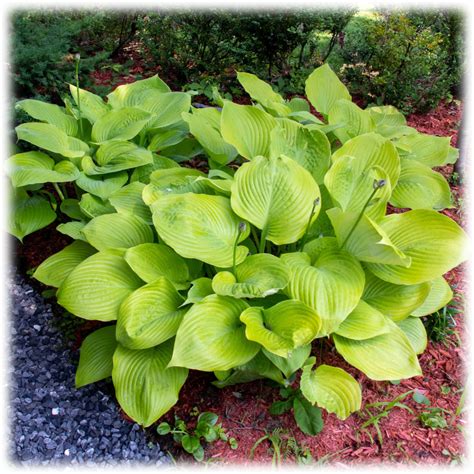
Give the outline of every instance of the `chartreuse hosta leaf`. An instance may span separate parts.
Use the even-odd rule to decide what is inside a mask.
[[[148,224],[152,224],[152,218],[150,209],[144,202],[142,198],[142,192],[146,185],[137,181],[125,186],[111,194],[109,198],[110,204],[114,207],[117,212],[122,214],[136,216],[140,218]]]
[[[392,264],[407,267],[411,265],[411,259],[405,254],[392,242],[387,234],[381,226],[367,216],[362,216],[359,221],[360,214],[353,212],[343,212],[338,208],[333,208],[326,211],[336,234],[337,241],[340,246],[344,245],[344,249],[361,261],[367,262]]]
[[[409,159],[412,159],[429,167],[441,166],[445,164],[449,161],[450,149],[450,137],[440,137],[419,133],[414,133],[402,137],[394,143],[400,150],[400,154]]]
[[[297,300],[287,300],[277,304],[271,308],[265,309],[257,307],[251,307],[244,310],[240,316],[240,320],[246,325],[245,334],[250,341],[254,341],[260,344],[268,351],[282,357],[287,357],[295,349],[308,344],[319,334],[321,327],[321,321],[314,310]]]
[[[170,92],[170,89],[165,82],[160,79],[158,75],[156,75],[149,78],[131,83],[118,86],[114,91],[107,95],[108,103],[112,108],[117,109],[125,107],[134,107],[140,105],[151,91],[158,91],[163,93]]]
[[[86,192],[99,197],[103,200],[107,200],[109,196],[122,187],[128,180],[128,175],[125,171],[105,175],[89,176],[81,172],[76,181],[77,185]]]
[[[336,334],[354,340],[360,340],[369,339],[389,332],[391,328],[387,319],[382,313],[362,300],[361,299],[356,307],[335,331]]]
[[[387,139],[376,133],[367,133],[347,141],[343,146],[333,153],[332,158],[334,163],[340,158],[348,155],[357,159],[352,163],[353,171],[357,177],[365,171],[377,165],[387,173],[392,189],[396,186],[400,173],[400,159],[397,151],[394,145]]]
[[[396,380],[408,378],[422,374],[416,354],[412,347],[410,341],[402,330],[394,323],[388,320],[386,321],[391,325],[390,331],[370,339],[358,340],[349,339],[333,333],[333,338],[337,350],[346,361],[364,373],[373,380]]]
[[[290,282],[284,291],[288,296],[299,300],[314,309],[322,321],[322,328],[319,336],[323,336],[332,332],[351,312],[357,305],[363,292],[365,276],[361,266],[357,260],[344,250],[330,247],[323,250],[313,263],[307,253],[299,253],[285,254],[281,257],[291,268]]]
[[[297,347],[290,352],[287,357],[283,357],[279,356],[274,353],[269,351],[264,348],[262,349],[262,353],[282,372],[287,379],[298,370],[302,367],[304,363],[309,356],[311,352],[311,343],[306,345]]]
[[[150,176],[150,183],[144,189],[142,195],[143,201],[149,206],[162,196],[170,194],[182,194],[192,192],[197,194],[204,193],[207,189],[206,184],[196,182],[197,177],[205,178],[204,174],[198,170],[182,167],[177,168],[161,169],[153,172]]]
[[[160,238],[182,256],[186,258],[193,258],[198,257],[202,261],[218,267],[227,268],[233,266],[234,254],[234,244],[238,238],[239,243],[246,238],[250,231],[249,226],[239,237],[239,225],[241,221],[232,211],[229,200],[225,197],[200,194],[188,193],[184,194],[172,194],[163,196],[152,204],[153,221]],[[248,248],[239,245],[236,249],[235,256],[236,264],[240,264],[248,254]]]
[[[188,288],[189,270],[185,260],[169,247],[162,244],[148,243],[144,243],[128,249],[125,254],[124,258],[137,275],[145,282],[150,283],[161,277],[166,277],[173,285],[176,289],[180,290]]]
[[[445,178],[439,173],[434,171],[429,167],[415,160],[407,158],[401,158],[401,173],[397,185],[394,189],[390,201],[393,206],[401,208],[420,209],[430,209],[441,210],[446,208],[453,207],[451,192],[449,185]]]
[[[388,105],[390,106],[377,106],[368,108],[367,110],[374,121],[377,127],[382,127],[393,126],[393,127],[406,125],[406,119],[402,113],[398,111],[395,107]]]
[[[235,159],[238,154],[237,150],[230,144],[225,141],[224,140],[220,132],[220,125],[216,128],[213,122],[204,115],[197,113],[193,111],[193,114],[183,114],[183,119],[188,123],[191,133],[197,140],[211,159],[220,164],[225,165]]]
[[[98,329],[86,337],[81,345],[79,362],[75,378],[75,384],[77,388],[93,383],[111,376],[113,367],[113,355],[117,347],[116,333],[116,325],[111,325]]]
[[[420,317],[430,315],[441,309],[451,301],[453,297],[453,293],[450,286],[441,275],[432,281],[424,284],[429,288],[426,293],[427,296],[423,300],[421,304],[417,306],[415,310],[411,312],[411,316]]]
[[[181,115],[189,110],[191,106],[191,98],[189,94],[181,92],[172,92],[164,93],[157,90],[149,90],[142,100],[136,107],[144,110],[152,114],[150,121],[147,125],[147,128],[160,128],[167,127],[181,121]]]
[[[134,273],[123,258],[123,251],[115,250],[105,250],[91,256],[78,265],[66,278],[61,285],[57,294],[58,303],[72,313],[85,319],[108,321],[117,320],[120,303],[136,289],[143,285],[143,281]]]
[[[254,100],[258,102],[266,108],[280,115],[284,116],[289,114],[291,110],[281,95],[275,92],[269,84],[263,81],[253,74],[242,72],[237,72],[237,79],[245,90]]]
[[[191,282],[192,285],[187,294],[187,297],[185,301],[182,305],[185,305],[202,301],[205,297],[214,293],[212,286],[212,279],[205,277],[201,277]]]
[[[375,130],[375,124],[369,112],[362,109],[349,100],[344,99],[340,99],[329,109],[328,118],[329,125],[343,125],[333,130],[334,135],[343,143],[357,136],[371,132]]]
[[[115,208],[107,201],[103,201],[99,198],[87,193],[81,195],[81,199],[79,202],[79,207],[83,215],[91,219],[105,214],[115,213]]]
[[[427,346],[428,339],[425,327],[423,323],[420,318],[414,317],[409,317],[397,323],[399,327],[405,334],[410,342],[411,345],[416,354],[422,354],[425,350]]]
[[[38,100],[28,99],[17,102],[15,107],[24,111],[34,119],[51,124],[70,136],[76,136],[78,131],[78,124],[75,118],[65,113],[63,108],[56,105],[47,103]]]
[[[140,133],[143,128],[148,124],[153,115],[141,109],[132,107],[128,107],[117,110],[112,110],[98,119],[93,125],[91,135],[91,140],[96,143],[101,144],[111,140],[130,140]]]
[[[8,159],[6,163],[13,186],[18,187],[49,182],[68,182],[76,180],[81,174],[74,164],[67,160],[63,160],[56,164],[54,160],[47,155],[37,151],[31,151],[14,155]]]
[[[69,83],[70,93],[77,106],[80,101],[81,111],[81,115],[91,122],[93,124],[110,111],[110,106],[103,101],[102,98],[86,90],[78,89],[73,85]]]
[[[253,106],[245,105],[239,105],[226,101],[222,110],[221,123],[221,133],[225,141],[235,147],[240,155],[248,159],[251,159],[259,155],[268,156],[270,148],[270,132],[276,125],[276,120],[269,114]]]
[[[154,238],[152,230],[144,221],[135,216],[116,213],[111,213],[98,216],[91,220],[81,231],[89,243],[99,250],[103,250],[111,248],[129,248],[140,244],[153,242]]]
[[[37,195],[29,196],[24,189],[18,187],[14,192],[11,202],[11,206],[8,218],[8,231],[22,242],[24,237],[36,231],[45,227],[51,223],[56,219],[56,214],[52,208],[50,202],[41,196]]]
[[[53,152],[68,158],[78,158],[82,157],[89,152],[89,148],[86,143],[76,138],[68,136],[65,132],[54,126],[46,123],[32,122],[18,125],[15,129],[19,140],[23,140],[43,149]]]
[[[237,266],[235,275],[229,271],[220,272],[215,275],[212,281],[212,288],[216,294],[231,296],[238,298],[256,298],[263,297],[277,293],[281,289],[285,288],[288,283],[290,275],[289,267],[277,257],[270,254],[259,254],[250,256]]]
[[[75,267],[87,258],[97,252],[93,247],[86,243],[78,240],[69,245],[62,250],[43,261],[34,272],[33,277],[44,284],[58,288]]]
[[[158,345],[176,335],[179,326],[187,309],[180,309],[183,299],[171,282],[164,277],[159,277],[158,279],[141,287],[128,296],[121,304],[117,324],[117,339],[119,343],[131,349],[145,349]]]
[[[113,365],[112,378],[117,398],[123,410],[138,423],[145,427],[149,426],[169,410],[178,400],[179,392],[187,377],[189,370],[179,367],[167,367],[173,350],[173,341],[169,340],[158,346],[143,350],[137,350],[129,349],[119,344],[113,356]]]
[[[260,156],[241,166],[235,175],[232,187],[231,204],[235,213],[250,222],[262,231],[262,240],[267,239],[278,245],[295,242],[302,237],[306,230],[313,210],[313,222],[319,213],[320,206],[314,204],[320,197],[319,187],[309,172],[293,160],[284,156],[269,158]]]
[[[386,232],[392,243],[411,259],[411,264],[408,268],[398,265],[367,263],[368,269],[378,277],[391,283],[409,285],[430,281],[455,267],[467,259],[469,247],[468,237],[461,227],[448,217],[431,210],[414,210],[399,214],[391,214],[379,222],[380,227]]]
[[[377,221],[385,215],[386,209],[386,205],[391,195],[392,191],[388,176],[384,169],[376,165],[369,168],[361,169],[359,159],[350,155],[346,155],[337,159],[324,178],[324,183],[329,192],[334,203],[344,211],[357,213],[358,214],[364,210],[364,214]],[[374,195],[374,182],[379,182],[382,179],[385,183],[383,187],[377,189]],[[368,206],[365,205],[372,195],[373,198]]]
[[[316,361],[316,357],[310,357],[305,364],[303,368],[300,383],[300,388],[305,398],[313,404],[325,409],[330,413],[335,413],[338,418],[344,420],[352,413],[360,409],[362,398],[361,389],[359,383],[349,374],[343,369],[330,366],[324,364],[319,366],[313,372],[312,368]]]
[[[311,103],[317,111],[324,115],[328,115],[331,108],[338,100],[342,99],[351,100],[351,96],[344,84],[343,84],[332,70],[328,64],[324,64],[313,71],[307,79],[306,81],[305,88],[306,95]]]
[[[398,285],[381,280],[367,270],[366,275],[366,285],[362,296],[363,300],[392,320],[396,322],[400,321],[406,318],[425,301],[430,291],[430,284],[426,282],[413,285]]]
[[[137,146],[133,143],[125,141],[110,141],[99,147],[95,156],[95,161],[89,156],[85,156],[81,162],[83,170],[87,175],[100,175],[112,173],[149,164],[153,162],[153,158],[152,153],[145,149]]]
[[[173,355],[169,367],[185,367],[205,371],[212,371],[227,370],[246,363],[252,359],[260,349],[260,345],[247,339],[245,335],[245,326],[239,319],[241,313],[249,307],[244,301],[226,296],[210,295],[192,306],[186,314],[177,332]]]
[[[318,130],[310,130],[291,120],[285,119],[277,119],[278,125],[271,132],[270,157],[276,157],[283,155],[293,159],[310,172],[318,184],[322,184],[324,180],[324,176],[330,165],[331,148],[329,141],[324,133]]]
[[[223,388],[231,385],[244,383],[265,378],[272,380],[280,384],[284,384],[284,380],[279,369],[260,351],[255,357],[245,364],[239,366],[232,370],[224,371],[216,371],[215,374],[218,380],[211,383],[219,388]]]
[[[76,240],[80,240],[86,242],[87,241],[82,233],[82,230],[87,223],[83,221],[72,221],[70,222],[64,223],[57,226],[56,228],[59,232],[72,238]]]

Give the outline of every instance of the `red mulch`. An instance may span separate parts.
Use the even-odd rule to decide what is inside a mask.
[[[349,365],[336,353],[329,339],[317,342],[314,352],[319,362],[344,368],[360,382],[363,390],[363,406],[378,401],[389,401],[411,389],[419,389],[429,398],[431,405],[449,410],[448,428],[433,430],[422,426],[417,417],[425,408],[408,397],[403,401],[413,409],[415,416],[399,408],[392,409],[388,417],[382,419],[380,425],[383,435],[383,445],[379,444],[374,427],[367,429],[374,440],[359,428],[364,421],[363,415],[353,414],[345,422],[323,411],[325,426],[323,432],[313,437],[304,435],[297,427],[291,414],[273,416],[269,414],[269,407],[278,397],[278,388],[261,381],[218,389],[212,385],[213,375],[192,371],[180,394],[180,399],[176,406],[160,420],[172,421],[175,414],[192,423],[191,411],[195,406],[201,411],[211,411],[217,414],[229,435],[238,439],[238,450],[233,450],[221,440],[206,447],[206,457],[223,464],[262,462],[271,463],[272,455],[269,442],[263,442],[255,451],[254,461],[249,460],[251,448],[259,438],[277,428],[283,428],[282,440],[292,435],[302,447],[308,447],[315,461],[323,459],[330,463],[357,464],[385,461],[406,463],[419,462],[427,464],[448,463],[464,453],[464,437],[459,427],[465,424],[464,415],[454,418],[460,397],[459,391],[465,384],[464,368],[468,338],[461,313],[455,317],[457,334],[462,342],[461,348],[455,335],[449,336],[444,343],[430,343],[420,360],[424,375],[403,381],[398,386],[387,382],[374,382]],[[435,111],[421,115],[412,114],[408,118],[408,124],[425,133],[452,137],[452,145],[456,144],[457,128],[463,108],[456,103],[441,103]],[[24,246],[15,248],[15,252],[24,269],[35,267],[46,257],[56,252],[69,243],[69,239],[56,232],[53,224],[44,230],[26,237]],[[128,75],[118,78],[109,70],[94,72],[93,76],[98,84],[115,85],[131,82],[135,73],[141,73],[135,65]],[[466,292],[466,264],[445,275],[459,297]],[[170,449],[178,459],[193,460],[180,449],[176,449],[170,437],[156,437],[162,447]],[[443,211],[462,225],[466,223],[462,209],[455,208]],[[284,463],[295,463],[294,455],[283,447]],[[461,189],[457,186],[451,186],[456,199],[462,197]],[[448,166],[441,170],[447,177],[452,173],[452,167]],[[444,396],[440,387],[450,387],[450,393]]]

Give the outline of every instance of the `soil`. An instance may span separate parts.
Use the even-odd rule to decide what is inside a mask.
[[[319,362],[344,368],[361,383],[363,394],[362,410],[343,421],[323,411],[324,429],[318,436],[306,436],[298,429],[291,413],[275,416],[269,414],[269,406],[279,398],[279,389],[265,380],[218,389],[211,384],[214,379],[212,374],[192,371],[181,391],[178,404],[159,421],[172,422],[175,415],[192,424],[196,417],[189,415],[195,407],[201,412],[211,411],[219,415],[219,419],[229,436],[236,438],[239,447],[234,451],[226,442],[218,441],[205,447],[206,459],[222,464],[249,464],[254,462],[271,463],[274,452],[269,441],[262,442],[254,451],[254,459],[250,460],[252,448],[259,438],[280,428],[281,449],[284,463],[294,464],[300,458],[292,447],[295,439],[302,450],[306,448],[317,463],[344,464],[358,464],[384,461],[405,463],[448,464],[462,461],[464,454],[464,431],[465,421],[460,402],[465,382],[464,368],[469,336],[465,327],[463,312],[454,315],[455,331],[441,342],[430,342],[424,354],[419,359],[424,375],[396,383],[372,381],[346,363],[335,351],[330,340],[323,340],[313,350]],[[373,425],[362,431],[361,426],[368,418],[364,410],[367,404],[390,400],[413,389],[419,390],[429,399],[431,407],[439,407],[447,410],[448,427],[444,429],[433,429],[423,426],[418,417],[427,407],[407,396],[403,401],[414,413],[395,407],[380,421],[381,443]],[[20,269],[26,272],[69,243],[70,239],[57,232],[54,224],[25,238],[24,245],[13,244],[13,252]],[[420,132],[452,137],[452,144],[456,145],[457,129],[462,113],[462,105],[458,102],[442,103],[435,110],[426,114],[413,114],[408,117],[408,124],[417,128]],[[446,278],[455,291],[456,299],[462,302],[467,287],[466,264],[447,273]],[[457,207],[442,211],[464,226],[466,222],[463,201],[462,187],[450,181]],[[134,70],[117,82],[110,71],[99,72],[94,75],[98,83],[110,85],[129,82],[139,70]],[[174,444],[171,437],[159,437],[160,444],[179,460],[193,460]],[[86,322],[83,329],[76,334],[79,339],[95,328]],[[452,174],[452,165],[439,170],[449,179]],[[151,440],[156,436],[152,427],[148,432]]]

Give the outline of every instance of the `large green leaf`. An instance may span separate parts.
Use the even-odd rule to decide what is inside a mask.
[[[191,98],[189,94],[182,92],[170,92],[164,93],[157,90],[149,90],[143,99],[144,100],[135,106],[153,114],[147,128],[160,128],[167,127],[181,121],[181,115],[189,110],[191,106]]]
[[[395,144],[401,151],[401,153],[409,159],[415,160],[431,168],[437,166],[441,166],[447,164],[450,160],[450,137],[439,137],[431,135],[419,133],[402,136]]]
[[[84,215],[91,219],[105,214],[115,213],[115,208],[107,201],[103,201],[99,198],[93,195],[86,193],[81,195],[81,199],[79,202],[79,207],[83,215]]]
[[[344,211],[353,212],[359,214],[364,210],[364,214],[377,221],[385,215],[386,209],[386,205],[391,195],[392,191],[388,176],[384,169],[377,165],[375,165],[361,170],[359,158],[347,155],[337,159],[324,178],[324,183],[329,192],[334,203]],[[386,183],[383,187],[377,189],[374,195],[374,183],[382,180]],[[371,203],[366,207],[366,204],[372,195]]]
[[[235,159],[238,154],[237,150],[223,139],[219,128],[215,128],[210,120],[201,114],[195,113],[191,114],[183,114],[183,118],[189,125],[190,131],[201,145],[210,158],[220,164],[225,165]]]
[[[172,353],[173,341],[171,340],[158,346],[144,350],[134,350],[118,345],[113,357],[113,365],[112,378],[117,398],[123,410],[134,420],[145,427],[149,426],[169,410],[178,400],[179,392],[187,377],[188,373],[187,369],[177,367],[167,368]]]
[[[64,223],[57,226],[56,228],[59,232],[72,238],[76,240],[81,240],[87,242],[85,238],[82,233],[82,230],[87,223],[83,221],[72,221],[70,222]]]
[[[446,208],[453,207],[452,197],[449,185],[443,175],[434,171],[429,167],[415,160],[407,158],[401,158],[401,173],[397,185],[394,189],[390,201],[393,206],[401,208],[420,209],[430,209],[441,210]]]
[[[123,301],[120,307],[117,325],[117,339],[119,343],[131,349],[146,349],[158,345],[176,335],[179,326],[187,309],[179,309],[183,299],[171,282],[163,277],[161,277],[136,290]]]
[[[287,379],[298,370],[303,366],[303,364],[309,356],[311,352],[311,344],[307,344],[309,345],[300,346],[294,349],[289,353],[287,357],[282,357],[272,352],[262,349],[263,354],[282,372]]]
[[[56,214],[52,208],[50,202],[39,195],[29,196],[24,190],[20,188],[14,194],[11,200],[10,213],[9,211],[7,226],[10,233],[22,241],[24,237],[36,231],[45,227],[51,223],[56,219]]]
[[[89,152],[89,148],[86,143],[76,138],[68,136],[67,134],[53,125],[42,123],[33,122],[19,125],[15,129],[19,140],[24,140],[38,147],[58,154],[68,158],[77,158],[82,157]]]
[[[330,413],[335,413],[338,418],[344,420],[352,413],[360,409],[362,398],[361,389],[359,383],[349,374],[343,369],[325,365],[319,365],[313,372],[312,368],[316,361],[315,357],[310,357],[303,368],[300,383],[300,389],[308,401],[325,409]]]
[[[91,137],[92,141],[100,144],[110,140],[129,140],[137,136],[153,116],[152,114],[138,108],[130,107],[120,109],[111,111],[99,118],[94,124],[92,128]]]
[[[121,188],[128,180],[128,174],[124,171],[106,175],[89,176],[81,172],[75,183],[86,192],[99,197],[104,201],[108,199],[110,195]]]
[[[231,209],[229,199],[220,196],[186,193],[188,194],[172,194],[163,196],[152,204],[153,221],[160,238],[182,256],[186,258],[194,258],[198,256],[201,261],[219,267],[225,268],[233,266],[234,244],[238,238],[240,221]],[[237,265],[247,257],[248,249],[243,246],[238,246],[235,253]],[[239,242],[246,238],[250,230],[248,225],[246,231],[240,235]]]
[[[361,299],[356,307],[335,331],[335,333],[348,339],[359,340],[367,339],[384,334],[390,331],[390,326],[386,317],[379,311]]]
[[[159,155],[152,153],[153,162],[144,166],[140,166],[134,169],[130,178],[131,182],[139,181],[145,184],[149,184],[151,175],[154,171],[159,170],[173,168],[179,168],[179,164],[173,160],[164,156]]]
[[[399,214],[391,214],[379,222],[380,227],[385,231],[394,245],[411,258],[411,264],[408,268],[397,265],[368,263],[368,267],[375,275],[384,280],[392,283],[410,285],[432,280],[448,271],[467,259],[469,247],[468,237],[461,227],[449,218],[432,210],[414,210]]]
[[[104,144],[98,148],[95,157],[95,161],[89,156],[84,157],[82,161],[82,166],[85,173],[89,175],[99,175],[112,173],[149,164],[153,162],[153,157],[152,153],[145,149],[138,146],[133,143],[125,141],[112,141]]]
[[[135,107],[140,105],[145,99],[150,92],[157,91],[164,93],[170,92],[170,89],[165,82],[160,79],[158,75],[156,75],[146,79],[133,82],[134,83],[120,85],[111,93],[107,95],[108,103],[112,108],[117,109],[124,107]]]
[[[231,296],[238,298],[256,298],[263,297],[277,293],[281,289],[285,288],[288,283],[290,274],[288,267],[278,257],[268,254],[260,254],[247,257],[241,264],[237,266],[235,275],[228,271],[219,272],[214,277],[212,281],[212,288],[216,294]]]
[[[254,341],[260,344],[268,351],[282,357],[287,357],[294,349],[309,344],[318,334],[321,329],[321,322],[314,310],[297,300],[287,300],[277,304],[271,308],[265,309],[257,307],[251,307],[243,311],[240,316],[240,319],[246,326],[245,334],[248,340]]]
[[[44,284],[58,288],[75,267],[87,258],[96,252],[94,248],[88,244],[78,240],[69,245],[62,250],[56,253],[45,260],[38,266],[33,275],[34,278]]]
[[[152,218],[150,209],[144,202],[142,198],[142,194],[145,184],[136,181],[119,189],[110,195],[109,200],[118,213],[136,216],[140,218],[148,224],[152,224]]]
[[[189,270],[184,259],[180,256],[172,249],[163,244],[145,243],[128,249],[125,254],[125,259],[130,266],[139,277],[146,282],[150,283],[161,277],[165,277],[179,290],[188,288]]]
[[[221,132],[223,137],[226,142],[234,146],[240,154],[247,159],[251,159],[259,155],[268,156],[270,148],[270,132],[276,125],[276,121],[272,116],[261,110],[253,106],[243,105],[239,105],[226,101],[222,110],[221,125]]]
[[[122,256],[122,252],[115,250],[108,250],[99,252],[91,256],[78,265],[66,278],[59,289],[57,295],[58,303],[77,316],[87,319],[106,321],[117,320],[119,308],[123,300],[143,283],[127,264]]]
[[[397,323],[399,327],[405,334],[410,342],[411,345],[416,354],[422,354],[425,350],[428,343],[428,339],[425,327],[423,323],[420,318],[414,317],[409,317]]]
[[[244,364],[251,360],[260,349],[259,345],[245,338],[245,325],[239,321],[240,315],[248,306],[244,301],[225,296],[211,295],[194,304],[186,314],[177,332],[173,356],[169,366],[187,367],[193,369],[207,371],[227,370]]]
[[[72,116],[65,114],[64,109],[59,106],[32,99],[27,99],[21,101],[16,104],[16,107],[24,111],[34,119],[51,124],[70,136],[76,136],[78,131],[78,123]]]
[[[393,127],[406,126],[406,120],[403,114],[394,107],[389,105],[390,106],[376,106],[368,108],[367,110],[374,121],[377,127],[377,128],[390,126]]]
[[[400,159],[397,150],[391,141],[376,133],[367,133],[347,141],[343,146],[333,153],[332,158],[334,162],[347,155],[357,159],[352,163],[353,171],[357,177],[365,171],[375,166],[382,168],[387,174],[389,178],[391,187],[394,188],[397,184],[400,173]]]
[[[305,85],[305,89],[306,95],[311,103],[317,111],[324,115],[328,115],[330,110],[337,101],[341,99],[351,100],[351,96],[343,83],[339,79],[327,63],[313,71],[307,79]]]
[[[446,306],[453,298],[453,293],[450,286],[442,276],[439,276],[432,281],[424,284],[429,288],[426,292],[426,296],[422,301],[411,313],[412,316],[420,317],[432,314]]]
[[[408,378],[422,374],[418,360],[409,340],[402,330],[394,323],[390,322],[392,326],[390,332],[381,335],[370,339],[360,340],[353,340],[334,334],[333,337],[337,350],[347,362],[360,370],[373,380],[396,380]]]
[[[362,109],[349,100],[344,99],[340,99],[330,108],[328,115],[328,121],[329,125],[342,125],[333,131],[334,135],[343,143],[344,143],[353,138],[363,134],[371,132],[375,130],[375,124],[369,112]]]
[[[289,284],[284,291],[292,298],[298,299],[315,310],[322,321],[322,328],[319,337],[330,333],[339,326],[342,321],[350,314],[357,305],[363,292],[365,277],[359,262],[344,250],[332,248],[324,249],[312,265],[309,256],[304,253],[284,254],[281,258],[290,266],[292,273]]]
[[[365,215],[359,219],[359,214],[354,212],[342,212],[338,207],[325,211],[333,226],[339,246],[344,244],[344,249],[361,261],[367,262],[392,264],[407,267],[411,265],[411,259],[400,250],[390,239],[385,231],[374,221]]]
[[[110,106],[103,101],[102,98],[86,90],[78,89],[73,85],[69,83],[70,93],[77,106],[80,101],[81,111],[81,115],[91,122],[92,124],[94,123],[110,111]]]
[[[18,187],[49,182],[66,182],[73,181],[79,177],[79,171],[74,164],[67,160],[61,161],[56,164],[54,160],[47,155],[43,153],[35,151],[31,151],[14,155],[7,160],[6,164],[13,186]]]
[[[419,307],[426,298],[430,290],[430,285],[428,282],[412,285],[398,285],[379,279],[370,272],[366,271],[366,284],[362,298],[366,302],[394,321],[398,322],[409,316],[415,309]]]
[[[267,158],[260,156],[241,166],[235,175],[232,188],[231,203],[234,212],[262,230],[262,237],[267,239],[278,245],[295,242],[302,237],[308,226],[312,210],[315,211],[311,221],[315,220],[319,212],[320,206],[315,206],[315,201],[320,199],[319,187],[309,172],[293,160],[284,156],[276,158]]]
[[[113,367],[113,356],[117,347],[117,343],[115,335],[116,325],[111,325],[97,330],[86,337],[82,343],[80,350],[80,356],[75,378],[75,386],[78,388],[101,380],[111,376]]]
[[[330,165],[331,148],[329,141],[324,133],[318,130],[310,130],[291,120],[285,119],[278,119],[278,125],[271,132],[270,156],[275,157],[284,155],[295,160],[302,166],[309,171],[318,184],[322,184],[324,180],[324,176]]]
[[[151,228],[139,218],[132,215],[115,213],[101,215],[91,220],[82,230],[82,232],[89,243],[99,250],[104,250],[110,248],[129,248],[140,244],[153,242],[154,238],[153,233]]]

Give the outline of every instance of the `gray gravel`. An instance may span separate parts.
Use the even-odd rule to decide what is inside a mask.
[[[51,307],[22,277],[12,271],[7,284],[10,300],[10,351],[9,376],[10,398],[9,402],[10,426],[10,439],[9,452],[11,460],[21,465],[82,464],[94,466],[121,465],[125,464],[170,465],[170,458],[161,451],[158,443],[150,443],[141,427],[123,419],[111,391],[110,382],[105,381],[75,390],[74,385],[75,366],[73,362],[76,356],[65,341],[63,335],[51,321],[59,316],[53,315]]]

